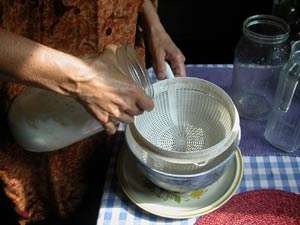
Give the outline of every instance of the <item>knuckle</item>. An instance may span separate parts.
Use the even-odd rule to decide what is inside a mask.
[[[115,118],[119,118],[121,115],[121,113],[119,109],[118,108],[114,108],[110,111],[112,111],[112,116],[117,117]]]
[[[178,61],[185,61],[185,59],[184,55],[180,52],[179,52],[175,54],[175,59]]]
[[[129,99],[128,98],[124,98],[123,100],[122,98],[122,101],[119,105],[119,107],[121,111],[125,111],[129,110],[131,103]]]
[[[109,119],[109,117],[110,116],[107,115],[103,116],[102,121],[104,124],[108,123]]]
[[[102,124],[104,124],[108,122],[109,118],[108,114],[101,110],[97,108],[93,108],[91,109],[93,114],[95,118],[99,120]]]
[[[182,53],[181,55],[182,60],[184,63],[186,59],[184,55]]]
[[[157,66],[155,70],[156,70],[156,73],[158,77],[163,78],[165,74],[165,71],[163,66]]]
[[[131,96],[136,96],[140,94],[140,90],[139,87],[134,84],[130,84],[128,87],[129,94],[133,95]]]
[[[158,67],[157,70],[158,75],[159,74],[163,74],[165,72],[163,68],[162,67]]]

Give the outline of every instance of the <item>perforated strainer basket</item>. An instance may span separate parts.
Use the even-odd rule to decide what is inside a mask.
[[[154,98],[155,108],[150,112],[146,112],[136,117],[134,123],[129,126],[135,139],[140,145],[153,152],[171,161],[178,163],[194,162],[199,164],[200,158],[204,163],[217,156],[229,148],[236,139],[239,131],[239,118],[238,113],[230,97],[219,87],[207,81],[197,78],[178,78],[161,81],[154,84]]]

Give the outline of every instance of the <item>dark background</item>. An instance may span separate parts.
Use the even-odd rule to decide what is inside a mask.
[[[188,0],[160,0],[158,10],[161,20],[169,34],[177,45],[182,51],[186,57],[186,63],[208,63],[212,64],[217,63],[232,63],[233,59],[233,51],[239,39],[242,34],[241,30],[243,21],[249,16],[256,14],[271,14],[272,10],[272,0],[210,0],[206,1]]]
[[[258,14],[270,14],[272,10],[272,0],[241,0],[237,1],[215,0],[202,1],[192,0],[159,0],[159,6],[158,10],[161,20],[169,34],[177,45],[182,51],[186,57],[186,63],[191,64],[208,63],[212,64],[223,63],[232,63],[233,59],[233,51],[241,35],[241,30],[244,19],[251,15]],[[90,186],[90,190],[84,204],[71,221],[63,221],[59,222],[53,218],[55,222],[46,223],[49,225],[95,225],[97,219],[106,168],[109,160],[109,152],[101,152],[101,161],[97,162],[97,168],[93,168],[99,175],[97,180],[92,180]],[[12,206],[0,190],[0,214],[1,218],[0,225],[16,225],[17,218]]]

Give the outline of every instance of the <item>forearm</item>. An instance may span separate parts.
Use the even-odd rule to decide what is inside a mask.
[[[142,13],[142,16],[144,28],[147,32],[154,32],[165,31],[164,28],[161,23],[158,15],[156,9],[157,5],[157,1],[145,0],[144,1]]]
[[[151,0],[152,3],[156,11],[158,8],[158,0]]]
[[[154,6],[155,2],[148,0],[144,0],[142,12],[142,24],[144,29],[146,33],[146,39],[148,46],[150,54],[151,52],[153,66],[158,78],[161,79],[166,79],[166,72],[165,61],[168,61],[171,65],[174,72],[177,75],[185,76],[186,74],[184,63],[185,59],[184,55],[182,53],[174,43],[169,35],[168,35],[161,22]]]
[[[80,71],[84,70],[87,68],[81,59],[45,46],[22,37],[12,34],[1,29],[0,32],[0,67],[1,73],[0,78],[12,81],[31,85],[44,88],[63,94],[67,94],[72,91],[72,89],[76,90],[76,74],[80,74]]]

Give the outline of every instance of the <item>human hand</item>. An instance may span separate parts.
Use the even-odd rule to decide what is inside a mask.
[[[152,56],[153,67],[154,67],[158,79],[166,79],[166,72],[165,61],[169,61],[171,65],[173,72],[176,76],[186,76],[185,65],[184,66],[185,58],[182,53],[174,43],[170,37],[165,30],[163,26],[160,21],[159,17],[154,6],[150,0],[145,0],[143,6],[142,16],[144,28],[145,28],[147,36],[147,41],[150,52]]]
[[[94,56],[85,57],[84,61],[88,66],[89,70],[83,72],[82,76],[77,77],[75,95],[79,102],[103,124],[108,133],[116,133],[116,122],[121,121],[127,123],[133,122],[133,116],[140,114],[145,110],[149,111],[154,107],[151,98],[147,97],[141,89],[126,75],[122,73],[117,64],[115,53],[116,49],[116,46],[111,45],[106,48],[102,54],[96,57]]]
[[[169,36],[164,29],[154,29],[149,33],[147,38],[150,52],[152,56],[152,60],[154,69],[157,75],[157,79],[166,79],[166,74],[165,61],[169,61],[174,74],[177,76],[186,76],[186,72],[184,63],[185,61],[185,57]]]

